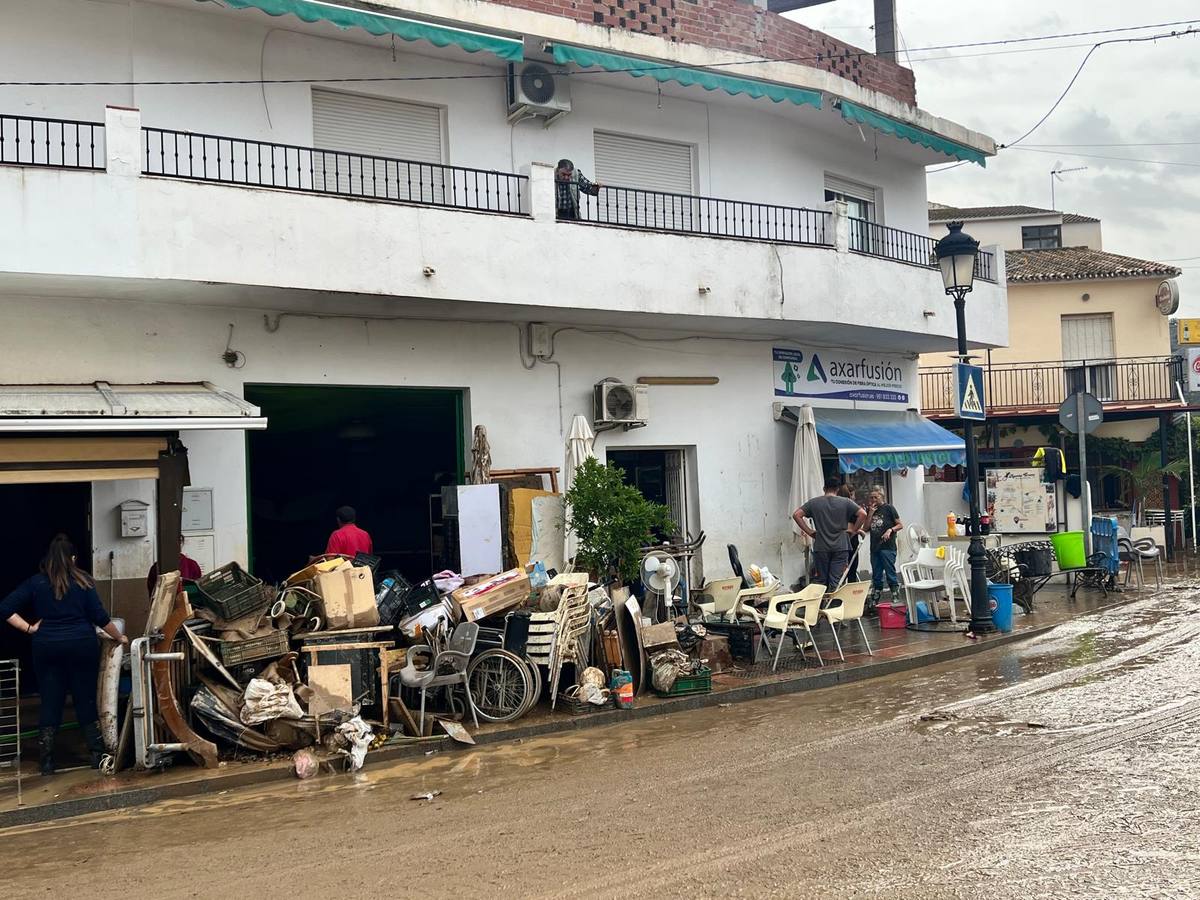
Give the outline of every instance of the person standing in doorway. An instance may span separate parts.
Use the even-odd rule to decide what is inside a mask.
[[[200,565],[184,553],[184,544],[185,536],[180,534],[180,548],[178,568],[183,583],[195,582],[202,577],[202,571]],[[157,585],[159,572],[157,560],[152,566],[147,575],[146,584],[148,596],[152,599]]]
[[[835,475],[825,480],[824,494],[807,502],[792,514],[797,525],[813,542],[814,557],[817,574],[816,580],[832,592],[839,585],[849,559],[849,536],[859,534],[866,519],[866,512],[853,501],[837,495],[842,481]]]
[[[572,161],[564,158],[559,160],[555,170],[556,215],[558,219],[571,220],[579,220],[579,193],[597,197],[602,186],[599,182],[591,182],[575,169]]]
[[[71,695],[77,720],[82,729],[93,768],[98,768],[105,749],[98,720],[97,685],[100,654],[95,628],[102,629],[114,640],[127,645],[128,640],[111,621],[103,607],[90,575],[77,567],[74,546],[62,535],[52,541],[38,574],[27,580],[0,603],[0,616],[11,626],[31,636],[33,664],[40,689],[39,734],[40,774],[54,774],[54,748],[68,690]]]
[[[898,580],[896,570],[897,547],[896,536],[904,526],[895,507],[888,503],[882,487],[875,487],[870,495],[868,521],[871,538],[871,559],[872,581],[871,602],[878,603],[885,585],[893,601],[898,594]]]
[[[329,537],[325,553],[329,555],[339,555],[351,560],[359,553],[370,554],[374,551],[371,536],[356,525],[356,512],[353,507],[344,506],[337,509],[335,515],[338,527]]]
[[[846,582],[855,582],[859,581],[858,572],[858,564],[859,556],[864,537],[861,531],[853,534],[848,534],[849,552],[846,574]],[[858,504],[855,487],[848,482],[839,487],[838,496],[844,497]]]

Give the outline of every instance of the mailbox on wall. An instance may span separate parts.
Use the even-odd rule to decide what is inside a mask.
[[[149,524],[148,503],[140,500],[132,499],[120,503],[121,537],[126,538],[143,538],[148,536]]]

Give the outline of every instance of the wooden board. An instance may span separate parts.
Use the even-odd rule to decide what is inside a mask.
[[[313,665],[308,668],[308,685],[315,693],[309,704],[309,715],[316,717],[331,711],[349,709],[353,704],[353,693],[351,667],[348,663],[334,665]]]

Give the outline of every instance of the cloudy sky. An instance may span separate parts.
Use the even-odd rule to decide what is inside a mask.
[[[1181,313],[1200,317],[1200,34],[1196,35],[1154,42],[1104,46],[1096,51],[1066,98],[1049,120],[1020,145],[1029,149],[1004,151],[983,169],[970,164],[929,175],[929,199],[952,205],[1024,204],[1050,207],[1050,170],[1061,161],[1062,168],[1087,167],[1086,171],[1064,174],[1055,187],[1057,209],[1101,217],[1105,250],[1147,259],[1172,262],[1183,268]],[[1005,46],[921,51],[917,48],[1200,19],[1198,0],[1059,0],[1052,4],[1039,0],[897,0],[902,45],[915,51],[900,59],[915,70],[919,106],[1008,143],[1023,134],[1052,106],[1094,41],[1183,30],[1187,25]],[[789,16],[858,46],[874,48],[872,0],[838,0]],[[1134,162],[1128,159],[1170,162],[1178,165]]]

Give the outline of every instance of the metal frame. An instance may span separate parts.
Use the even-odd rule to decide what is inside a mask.
[[[154,662],[167,661],[181,661],[186,658],[183,652],[156,653],[150,650],[152,638],[142,637],[132,641],[130,646],[131,668],[131,695],[128,715],[132,716],[135,745],[135,758],[138,765],[146,769],[158,768],[168,763],[170,753],[187,751],[191,748],[185,743],[160,741],[157,736],[156,726],[155,687],[152,670]]]
[[[12,769],[15,774],[18,807],[23,804],[22,789],[20,706],[20,667],[17,659],[0,660],[0,769]]]

